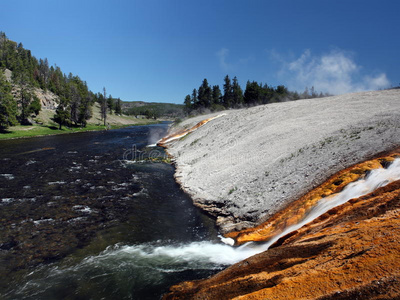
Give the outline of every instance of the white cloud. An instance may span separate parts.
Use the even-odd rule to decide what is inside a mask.
[[[390,83],[385,73],[382,73],[375,76],[361,76],[362,67],[356,64],[351,54],[342,50],[334,50],[327,54],[319,56],[313,56],[310,50],[306,50],[299,58],[289,61],[285,61],[279,54],[274,53],[273,58],[282,64],[282,69],[279,73],[280,77],[284,76],[287,80],[289,87],[299,91],[303,91],[305,87],[310,87],[314,86],[317,91],[327,92],[333,94],[341,94],[345,93],[369,90],[375,90],[388,87]]]

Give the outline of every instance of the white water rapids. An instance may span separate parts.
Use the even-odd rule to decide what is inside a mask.
[[[281,237],[303,226],[334,207],[342,204],[353,198],[357,198],[389,183],[400,179],[400,159],[396,159],[389,167],[372,170],[366,177],[349,184],[341,192],[322,199],[299,223],[289,227],[268,242],[262,244],[248,243],[239,247],[232,247],[223,243],[213,243],[207,241],[176,245],[176,244],[155,243],[135,245],[117,245],[109,247],[98,255],[87,257],[74,266],[60,268],[56,267],[35,279],[31,280],[19,289],[18,293],[36,295],[32,291],[42,286],[41,293],[55,284],[62,284],[68,278],[74,278],[79,281],[89,282],[94,281],[101,285],[104,280],[104,286],[111,277],[113,281],[123,282],[119,289],[124,288],[128,290],[133,286],[145,286],[150,284],[155,285],[161,282],[171,275],[176,276],[183,272],[190,272],[190,270],[218,270],[266,250]]]

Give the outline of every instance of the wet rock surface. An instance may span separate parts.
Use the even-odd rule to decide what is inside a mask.
[[[400,258],[400,181],[396,181],[369,194],[350,201],[329,211],[300,229],[280,239],[269,250],[242,261],[207,279],[182,283],[171,287],[170,293],[165,295],[163,299],[400,299],[400,270],[398,262]]]

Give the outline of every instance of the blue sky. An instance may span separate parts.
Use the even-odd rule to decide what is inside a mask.
[[[223,84],[224,75],[237,76],[244,90],[247,79],[274,85],[284,84],[293,90],[303,91],[306,86],[315,86],[316,90],[338,94],[348,92],[382,88],[400,84],[400,20],[398,16],[400,1],[298,0],[289,1],[229,0],[200,1],[184,0],[109,1],[101,0],[60,1],[50,0],[2,1],[0,13],[0,30],[5,32],[10,39],[20,42],[38,58],[47,57],[50,64],[58,64],[67,75],[70,71],[86,80],[91,90],[98,92],[105,86],[109,95],[130,101],[134,100],[183,103],[184,96],[200,85],[203,79],[207,78],[210,84]]]

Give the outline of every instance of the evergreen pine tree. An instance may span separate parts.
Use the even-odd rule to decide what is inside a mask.
[[[240,86],[238,82],[236,75],[233,80],[232,89],[232,98],[233,106],[238,107],[242,106],[243,102],[243,91]]]
[[[62,125],[68,125],[69,123],[70,118],[70,114],[67,108],[66,107],[66,102],[65,98],[62,98],[61,102],[57,108],[56,111],[56,113],[53,118],[54,121],[59,124],[59,130],[63,129],[62,128]]]
[[[4,129],[9,127],[11,125],[17,125],[17,103],[13,99],[11,92],[11,85],[6,81],[5,77],[0,70],[0,129]],[[0,37],[1,40],[1,34]]]
[[[121,100],[122,99],[118,98],[115,103],[115,114],[120,115],[122,114],[122,109]]]
[[[190,113],[190,112],[192,109],[192,102],[190,94],[189,96],[188,94],[185,98],[184,103],[185,107],[185,111],[186,113]]]
[[[70,85],[70,106],[69,104],[70,110],[70,115],[71,121],[75,123],[75,125],[78,125],[80,119],[79,116],[79,109],[81,105],[81,96],[76,85],[75,84],[71,82]]]
[[[114,107],[114,100],[110,94],[107,100],[107,106],[111,115],[112,115],[112,114]]]
[[[253,82],[248,81],[246,85],[246,89],[244,95],[244,100],[245,104],[250,105],[257,104],[261,104],[262,88],[257,82],[253,81]]]
[[[224,83],[223,88],[224,92],[223,99],[223,105],[227,108],[232,107],[233,98],[232,91],[232,87],[230,79],[228,75],[226,75],[224,79]]]
[[[78,120],[79,124],[83,127],[86,127],[87,121],[88,120],[92,117],[91,105],[92,101],[93,103],[92,94],[88,94],[81,102],[79,108],[78,116]]]
[[[32,113],[35,114],[37,116],[39,113],[41,109],[41,105],[40,100],[36,95],[33,95],[33,101],[29,104],[28,111],[31,115]]]
[[[222,94],[219,85],[214,85],[212,91],[212,103],[215,105],[221,105],[222,103]]]
[[[20,90],[18,102],[19,103],[20,111],[19,120],[22,125],[29,124],[28,120],[29,112],[29,105],[31,101],[32,97],[31,93],[27,90],[27,85],[24,74],[20,74],[19,83],[19,88]]]
[[[202,83],[203,84],[199,87],[198,94],[198,98],[199,108],[201,109],[208,108],[211,106],[212,100],[212,91],[210,87],[206,78],[205,78]]]
[[[197,89],[193,89],[192,94],[191,100],[192,102],[192,108],[195,109],[198,107],[198,100],[197,93]]]

